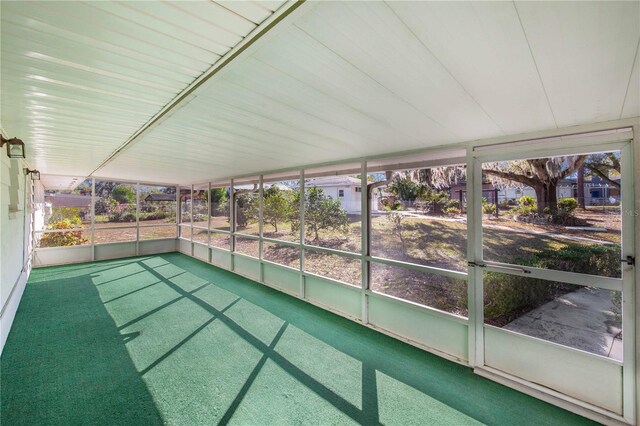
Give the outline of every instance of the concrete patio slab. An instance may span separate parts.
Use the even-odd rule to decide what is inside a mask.
[[[622,341],[619,337],[621,331],[620,312],[619,308],[615,306],[612,300],[612,292],[607,290],[586,287],[577,291],[563,295],[529,312],[506,325],[505,329],[579,349],[618,360],[622,360]]]

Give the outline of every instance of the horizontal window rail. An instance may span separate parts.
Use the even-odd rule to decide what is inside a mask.
[[[174,223],[161,223],[151,224],[140,222],[138,226],[141,228],[161,227],[174,227],[177,225]],[[98,229],[105,229],[103,228],[95,228]]]
[[[82,228],[60,229],[47,229],[33,231],[37,234],[54,233],[78,232],[80,231],[83,232],[90,232],[91,228],[89,227],[85,227],[87,228]]]
[[[620,278],[616,278],[593,275],[549,269],[526,266],[521,266],[497,262],[484,262],[475,264],[480,267],[488,271],[539,279],[550,281],[559,281],[564,283],[588,287],[595,287],[615,291],[622,291],[623,280]]]
[[[466,280],[468,276],[467,272],[456,271],[447,269],[401,261],[371,256],[365,256],[368,261],[392,266],[396,266],[417,271],[430,273],[434,274],[462,280]]]

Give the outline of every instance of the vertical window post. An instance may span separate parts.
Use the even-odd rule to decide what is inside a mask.
[[[176,184],[176,210],[175,214],[176,218],[176,236],[177,240],[179,240],[180,234],[180,227],[179,225],[181,221],[181,207],[180,186]]]
[[[471,262],[482,262],[482,170],[481,163],[473,157],[473,146],[468,146],[467,151],[467,174],[466,190],[467,212],[467,260]],[[467,281],[467,299],[469,326],[468,331],[469,363],[472,367],[484,365],[484,356],[483,325],[484,324],[482,270],[477,267],[469,267]]]
[[[91,220],[90,229],[91,251],[91,261],[95,260],[95,204],[96,200],[95,195],[95,178],[91,177]]]
[[[263,252],[263,229],[264,207],[264,198],[263,179],[263,175],[259,175],[259,219],[258,223],[259,227],[259,254],[260,276],[260,283],[264,282],[264,275]]]
[[[231,179],[229,200],[230,238],[231,271],[235,271],[234,251],[235,253],[235,224],[236,220],[235,213],[235,208],[234,179]]]
[[[366,291],[369,287],[369,263],[367,259],[370,254],[369,234],[370,214],[370,203],[368,197],[368,191],[367,187],[368,183],[367,174],[367,161],[361,162],[361,184],[360,188],[361,208],[361,281],[362,296],[361,298],[362,310],[361,319],[364,324],[368,324],[368,299]]]
[[[207,242],[208,262],[211,263],[211,235],[212,234],[211,229],[211,209],[212,211],[211,202],[211,182],[208,182],[207,208],[208,209],[207,218],[207,236],[208,234]]]
[[[190,218],[190,246],[191,256],[194,256],[193,233],[194,231],[193,224],[193,206],[194,202],[193,198],[194,194],[194,185],[191,185],[190,188],[190,214],[189,212]]]
[[[304,263],[305,259],[304,253],[305,235],[304,208],[305,210],[305,174],[304,169],[300,171],[300,204],[299,209],[300,231],[300,240],[299,244],[300,250],[299,255],[300,253],[300,284],[299,295],[301,298],[305,298],[305,288],[304,273],[305,267]]]
[[[139,250],[140,230],[140,225],[139,221],[140,213],[140,184],[138,181],[136,184],[136,255],[139,255]]]

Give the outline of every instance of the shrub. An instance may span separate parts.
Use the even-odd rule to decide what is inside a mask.
[[[533,197],[529,196],[521,196],[518,201],[519,207],[523,208],[532,207],[536,207],[536,201]]]
[[[444,212],[446,214],[452,216],[456,216],[461,214],[461,209],[457,207],[445,207]]]
[[[484,307],[485,318],[489,323],[502,326],[512,321],[524,312],[531,310],[553,299],[558,295],[578,289],[579,286],[528,278],[526,280],[521,277],[493,272],[487,272],[484,277]]]
[[[483,214],[494,214],[496,211],[496,205],[494,204],[483,204],[482,208]]]
[[[107,214],[116,207],[118,203],[114,199],[110,198],[103,198],[101,197],[96,199],[95,204],[95,215],[103,215]]]
[[[156,212],[145,213],[141,213],[140,216],[140,221],[160,220],[165,219],[169,217],[169,213],[165,211],[154,211]]]
[[[489,323],[504,325],[519,316],[524,312],[534,309],[558,296],[581,288],[581,286],[492,272],[487,272],[484,277],[485,317]],[[620,273],[620,246],[616,245],[601,246],[572,244],[557,250],[545,250],[527,258],[513,258],[509,263],[527,266],[611,277],[618,277]]]
[[[450,199],[446,201],[444,205],[445,208],[455,208],[460,209],[460,203],[458,200],[452,199]]]
[[[553,211],[549,211],[551,221],[554,223],[568,225],[576,224],[577,221],[574,213],[578,206],[578,202],[573,198],[562,198],[557,201],[557,208]]]
[[[198,222],[207,221],[208,219],[208,217],[206,213],[193,213],[193,220],[194,222]]]
[[[87,242],[89,240],[83,238],[82,231],[68,231],[66,232],[45,233],[40,240],[39,245],[41,247],[55,247],[79,245]],[[77,217],[72,220],[70,219],[66,219],[54,222],[48,225],[46,229],[56,230],[71,229],[76,228],[81,226],[81,220]]]
[[[117,203],[124,204],[131,203],[135,203],[136,199],[136,195],[134,191],[130,188],[126,186],[120,185],[116,185],[112,190],[110,195]]]
[[[430,212],[435,214],[439,214],[446,213],[445,209],[455,207],[459,208],[459,200],[451,199],[449,192],[445,191],[437,191],[427,190],[420,196],[420,200],[424,203],[424,208],[425,212]]]
[[[517,207],[512,210],[512,212],[517,214],[526,216],[530,216],[536,219],[538,215],[537,204],[535,198],[528,196],[523,196],[518,199],[518,203]]]
[[[108,218],[109,222],[135,222],[136,218],[135,211],[130,211],[130,206],[126,205],[119,205],[108,214]]]
[[[572,198],[562,198],[557,201],[557,204],[558,210],[562,210],[568,213],[573,213],[578,207],[578,203],[576,199]]]

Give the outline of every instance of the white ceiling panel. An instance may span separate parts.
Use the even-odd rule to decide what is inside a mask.
[[[392,2],[387,3],[423,44],[483,108],[505,133],[519,133],[537,129],[554,127],[555,123],[540,80],[538,75],[513,3],[507,2]]]
[[[299,28],[366,74],[422,113],[425,121],[433,121],[461,139],[472,139],[492,136],[503,133],[492,120],[443,66],[420,42],[389,7],[384,2],[326,2],[318,5],[315,10],[294,24]],[[464,123],[460,119],[461,115],[465,117]]]
[[[519,2],[515,3],[557,122],[560,127],[618,119],[622,108],[640,36],[640,2]]]
[[[2,1],[1,6],[1,39],[0,52],[2,127],[9,137],[18,136],[26,142],[28,162],[44,175],[55,176],[58,187],[67,175],[87,176],[165,106],[251,33],[285,1],[234,7],[209,1],[195,2],[34,2]]]
[[[296,8],[278,1],[222,1],[216,2],[2,2],[2,125],[9,135],[24,138],[32,164],[44,173],[81,176],[95,170],[95,176],[184,184],[353,158],[640,115],[640,67],[636,58],[640,39],[639,2],[307,2]],[[262,23],[289,8],[293,11],[227,64],[225,57]],[[187,87],[216,63],[225,65],[192,90]],[[166,112],[158,122],[149,120],[162,110]]]
[[[41,175],[41,182],[45,189],[56,190],[71,190],[75,189],[78,185],[82,183],[85,177],[79,176],[68,176],[46,175]]]
[[[635,61],[632,73],[631,73],[625,99],[620,118],[628,118],[640,116],[640,41],[639,41],[636,53]]]

